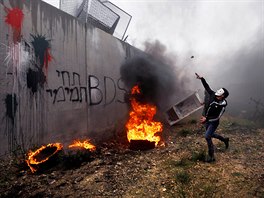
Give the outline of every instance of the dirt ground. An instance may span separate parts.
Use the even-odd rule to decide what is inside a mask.
[[[211,197],[238,198],[264,197],[264,129],[257,126],[246,120],[236,119],[227,116],[223,118],[218,130],[219,133],[230,138],[230,147],[226,150],[224,144],[214,139],[216,162],[212,163],[204,162],[207,147],[204,137],[204,130],[195,119],[185,120],[171,127],[165,124],[163,134],[164,144],[157,148],[145,151],[130,151],[127,144],[118,142],[109,142],[102,145],[93,153],[88,153],[88,157],[79,153],[63,158],[59,157],[55,164],[49,168],[43,167],[43,171],[32,174],[25,164],[22,157],[11,157],[1,161],[0,190],[0,197],[79,197],[153,197],[157,198],[184,197]]]

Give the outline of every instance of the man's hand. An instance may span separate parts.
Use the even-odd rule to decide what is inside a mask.
[[[200,119],[200,123],[203,124],[206,122],[206,117],[202,116]]]
[[[196,73],[195,74],[197,79],[201,79],[202,77]]]

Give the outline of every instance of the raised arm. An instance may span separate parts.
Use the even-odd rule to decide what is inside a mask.
[[[197,79],[200,79],[206,91],[210,94],[214,93],[214,92],[210,87],[204,78],[199,75],[196,73],[195,72]]]

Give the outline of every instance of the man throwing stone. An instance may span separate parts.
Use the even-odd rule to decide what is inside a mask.
[[[195,73],[198,80],[199,79],[200,79],[207,93],[208,99],[208,104],[204,104],[204,112],[200,120],[202,124],[205,124],[206,131],[205,134],[205,138],[207,142],[208,148],[208,152],[209,158],[205,161],[210,162],[211,162],[215,161],[214,152],[214,146],[211,138],[215,138],[220,140],[225,143],[226,149],[229,147],[229,138],[225,138],[220,135],[215,133],[216,130],[219,124],[220,117],[222,116],[224,112],[227,105],[226,97],[227,98],[229,94],[229,93],[227,89],[223,88],[218,89],[216,92],[212,90],[211,89],[204,78]]]

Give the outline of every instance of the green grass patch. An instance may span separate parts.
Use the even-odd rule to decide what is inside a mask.
[[[230,174],[233,175],[231,176],[238,177],[243,176],[243,174],[239,172],[234,172]]]
[[[201,192],[200,196],[209,198],[214,197],[214,191],[216,190],[216,186],[213,184],[206,184],[201,187],[202,190],[202,194]]]
[[[201,150],[197,151],[192,151],[192,153],[191,160],[195,162],[198,161],[205,161],[206,157],[206,151],[204,150]]]
[[[173,161],[175,162],[171,165],[173,166],[178,167],[184,167],[182,168],[187,167],[189,167],[193,164],[190,160],[186,158],[183,158],[177,161]]]
[[[191,167],[194,163],[192,161],[185,157],[186,158],[183,158],[179,160],[166,160],[164,163],[165,167],[169,169],[177,169],[176,171],[178,171],[178,167],[179,168],[187,168]]]
[[[181,129],[178,133],[179,136],[185,137],[191,134],[193,132],[189,129]]]
[[[187,198],[187,195],[185,191],[184,190],[183,186],[181,184],[178,188],[177,193],[178,191],[178,193],[177,197],[182,198]]]
[[[234,155],[239,155],[243,153],[241,149],[242,148],[236,148],[232,150],[231,149],[231,153]]]
[[[229,130],[228,129],[232,130],[237,128],[241,128],[242,126],[242,128],[251,129],[256,129],[256,123],[253,121],[246,119],[230,117],[225,117],[225,118],[221,120],[220,125],[221,128],[225,129]]]
[[[181,183],[184,184],[188,184],[190,181],[191,180],[190,175],[187,171],[181,171],[177,173],[176,173],[175,177],[176,181]]]

